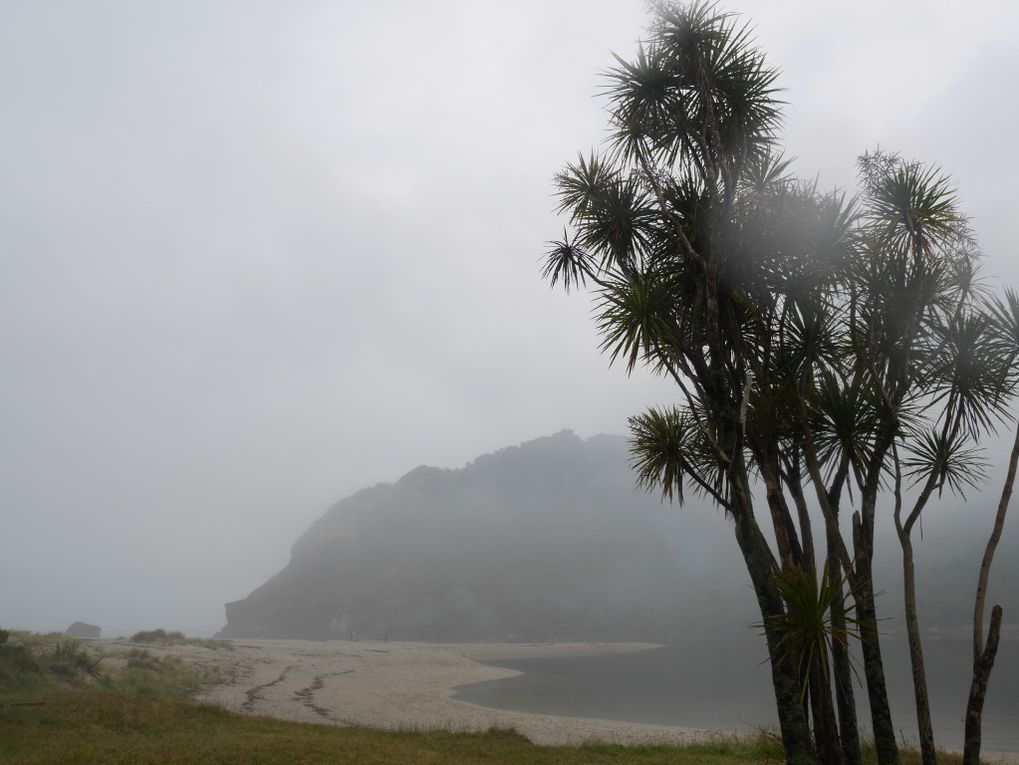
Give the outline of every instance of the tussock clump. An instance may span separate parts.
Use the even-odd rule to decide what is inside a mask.
[[[16,691],[70,685],[79,686],[102,676],[101,665],[104,656],[98,651],[85,646],[76,640],[65,638],[61,635],[41,635],[20,631],[2,630],[0,636],[0,691]]]
[[[69,639],[60,642],[55,645],[51,653],[45,656],[46,669],[50,672],[71,679],[79,679],[85,676],[96,678],[102,676],[101,667],[102,655],[87,648],[77,641]]]
[[[187,643],[188,639],[184,634],[178,631],[169,631],[159,628],[159,629],[140,631],[131,636],[130,642],[151,644],[158,645],[174,645]]]
[[[189,698],[207,686],[218,682],[220,676],[215,670],[200,667],[175,656],[158,656],[145,649],[133,648],[122,656],[125,660],[124,668],[109,680],[108,686],[113,690],[148,696],[180,699]]]
[[[234,647],[229,641],[198,638],[191,638],[178,631],[168,631],[161,628],[151,630],[140,631],[129,637],[129,642],[157,646],[194,645],[215,650],[223,648],[230,650]]]

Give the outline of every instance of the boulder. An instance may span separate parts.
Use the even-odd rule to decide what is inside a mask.
[[[71,637],[77,638],[96,639],[101,638],[101,628],[98,626],[78,621],[76,621],[66,630],[65,635]]]

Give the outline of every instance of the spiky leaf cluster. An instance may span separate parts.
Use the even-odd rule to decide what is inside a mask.
[[[569,223],[561,239],[551,243],[543,273],[555,286],[592,288],[603,352],[630,371],[642,365],[675,380],[681,397],[674,409],[654,409],[631,420],[634,460],[640,483],[681,499],[686,484],[728,506],[747,478],[768,470],[796,492],[808,474],[806,453],[814,454],[826,481],[859,486],[894,480],[893,458],[900,453],[912,478],[958,489],[977,478],[975,443],[1002,419],[1016,384],[1014,365],[1019,356],[1019,296],[988,300],[978,277],[976,245],[950,180],[939,169],[877,150],[860,157],[860,194],[851,199],[796,179],[774,145],[782,111],[774,69],[769,67],[746,25],[710,2],[686,6],[658,2],[649,34],[632,60],[620,59],[605,75],[611,136],[605,151],[580,155],[555,177],[559,208]]]

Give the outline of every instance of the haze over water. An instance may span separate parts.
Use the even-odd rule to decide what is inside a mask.
[[[502,660],[485,662],[524,673],[515,677],[463,686],[457,689],[457,699],[484,706],[521,711],[742,732],[763,725],[777,726],[774,698],[760,640],[751,628],[743,634],[723,636],[708,646],[666,647],[641,653],[606,656]],[[925,645],[933,719],[939,747],[961,750],[963,737],[962,718],[969,686],[970,645],[963,639],[929,639]],[[984,751],[1019,753],[1019,640],[1003,641],[984,712]],[[906,740],[915,741],[916,720],[909,669],[908,647],[904,638],[887,636],[883,641],[893,713]],[[862,730],[869,730],[866,693],[857,683],[856,692]]]

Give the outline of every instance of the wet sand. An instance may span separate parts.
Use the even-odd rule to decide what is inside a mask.
[[[235,650],[217,650],[191,645],[145,648],[157,654],[171,654],[217,669],[228,681],[203,693],[198,699],[240,712],[298,721],[409,730],[435,729],[481,731],[493,728],[513,728],[535,743],[547,745],[604,742],[633,744],[655,742],[686,743],[710,738],[719,734],[697,729],[488,709],[451,698],[456,686],[517,675],[517,671],[480,664],[482,660],[608,654],[646,650],[658,646],[641,643],[459,644],[451,645],[400,642],[271,640],[240,640],[231,641]],[[124,643],[111,641],[110,649]]]

